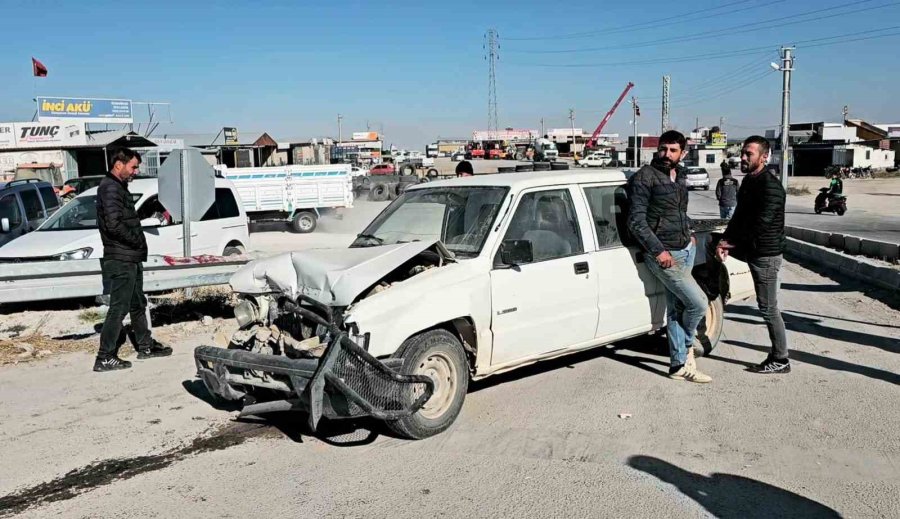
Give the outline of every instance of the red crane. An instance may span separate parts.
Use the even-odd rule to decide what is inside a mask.
[[[596,141],[598,136],[601,132],[630,90],[635,85],[631,82],[629,82],[615,103],[596,128],[593,133],[585,148],[594,148],[596,145]]]

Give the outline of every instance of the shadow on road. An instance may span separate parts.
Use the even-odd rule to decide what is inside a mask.
[[[809,284],[787,283],[781,283],[781,288],[785,290],[815,292],[849,292],[850,290],[840,285],[823,285]]]
[[[492,376],[486,379],[469,383],[469,393],[477,392],[501,384],[510,382],[563,368],[574,369],[576,364],[600,358],[606,358],[638,368],[660,376],[668,376],[668,351],[664,338],[653,336],[643,336],[621,341],[606,347],[599,347],[541,362],[505,373]],[[623,350],[663,356],[663,360],[646,356],[640,356],[619,353]],[[661,365],[663,369],[651,368],[650,364]]]
[[[823,319],[805,317],[784,312],[782,314],[787,329],[793,331],[810,335],[814,335],[844,342],[874,347],[892,353],[900,353],[900,342],[896,338],[880,336],[862,332],[846,330],[822,325]],[[728,310],[729,314],[741,314],[762,318],[757,309],[749,306],[741,306],[733,305]],[[728,316],[728,320],[751,324],[762,324],[757,321]]]
[[[878,369],[851,363],[844,361],[796,350],[791,350],[790,355],[791,359],[801,362],[818,366],[827,369],[854,373],[878,380],[884,381],[896,385],[900,385],[900,374],[893,373]],[[741,341],[729,340],[724,341],[729,344],[750,349],[765,353],[770,351],[770,347],[756,345]]]
[[[900,293],[895,290],[889,290],[856,280],[845,275],[833,269],[821,266],[797,257],[789,252],[785,252],[785,259],[791,262],[799,265],[808,270],[826,277],[839,284],[849,291],[858,291],[870,298],[875,299],[887,305],[895,310],[900,310]]]
[[[236,423],[254,424],[272,427],[291,440],[297,443],[303,443],[303,436],[314,437],[330,445],[348,447],[371,444],[380,435],[391,435],[379,421],[369,419],[335,420],[322,419],[315,432],[310,431],[307,422],[307,414],[303,412],[280,412],[278,413],[267,413],[262,416],[246,416],[235,419]],[[232,412],[240,411],[243,407],[243,401],[231,402],[223,400],[211,394],[201,380],[184,380],[182,385],[188,393],[218,410]]]
[[[627,462],[630,467],[653,476],[664,482],[675,486],[681,493],[695,501],[715,517],[742,519],[789,517],[814,517],[819,518],[842,517],[836,511],[822,504],[787,490],[753,479],[731,474],[716,473],[706,476],[688,471],[663,460],[649,456],[638,455],[630,457]]]

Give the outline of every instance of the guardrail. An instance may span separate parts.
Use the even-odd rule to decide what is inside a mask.
[[[0,264],[0,304],[19,303],[72,298],[92,297],[104,295],[100,259],[11,263]],[[152,292],[222,284],[227,284],[232,274],[253,258],[242,256],[206,262],[174,263],[161,256],[151,256],[144,264],[144,292]]]

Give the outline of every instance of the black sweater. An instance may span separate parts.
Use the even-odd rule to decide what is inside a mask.
[[[148,250],[146,240],[130,194],[125,183],[108,173],[98,187],[96,204],[98,224],[104,249],[104,258],[132,262],[142,262],[147,260]]]

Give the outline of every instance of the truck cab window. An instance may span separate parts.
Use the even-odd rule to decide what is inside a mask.
[[[526,240],[531,242],[534,262],[538,262],[583,253],[583,246],[579,232],[578,223],[571,197],[567,189],[559,189],[527,193],[521,198],[504,240]]]

